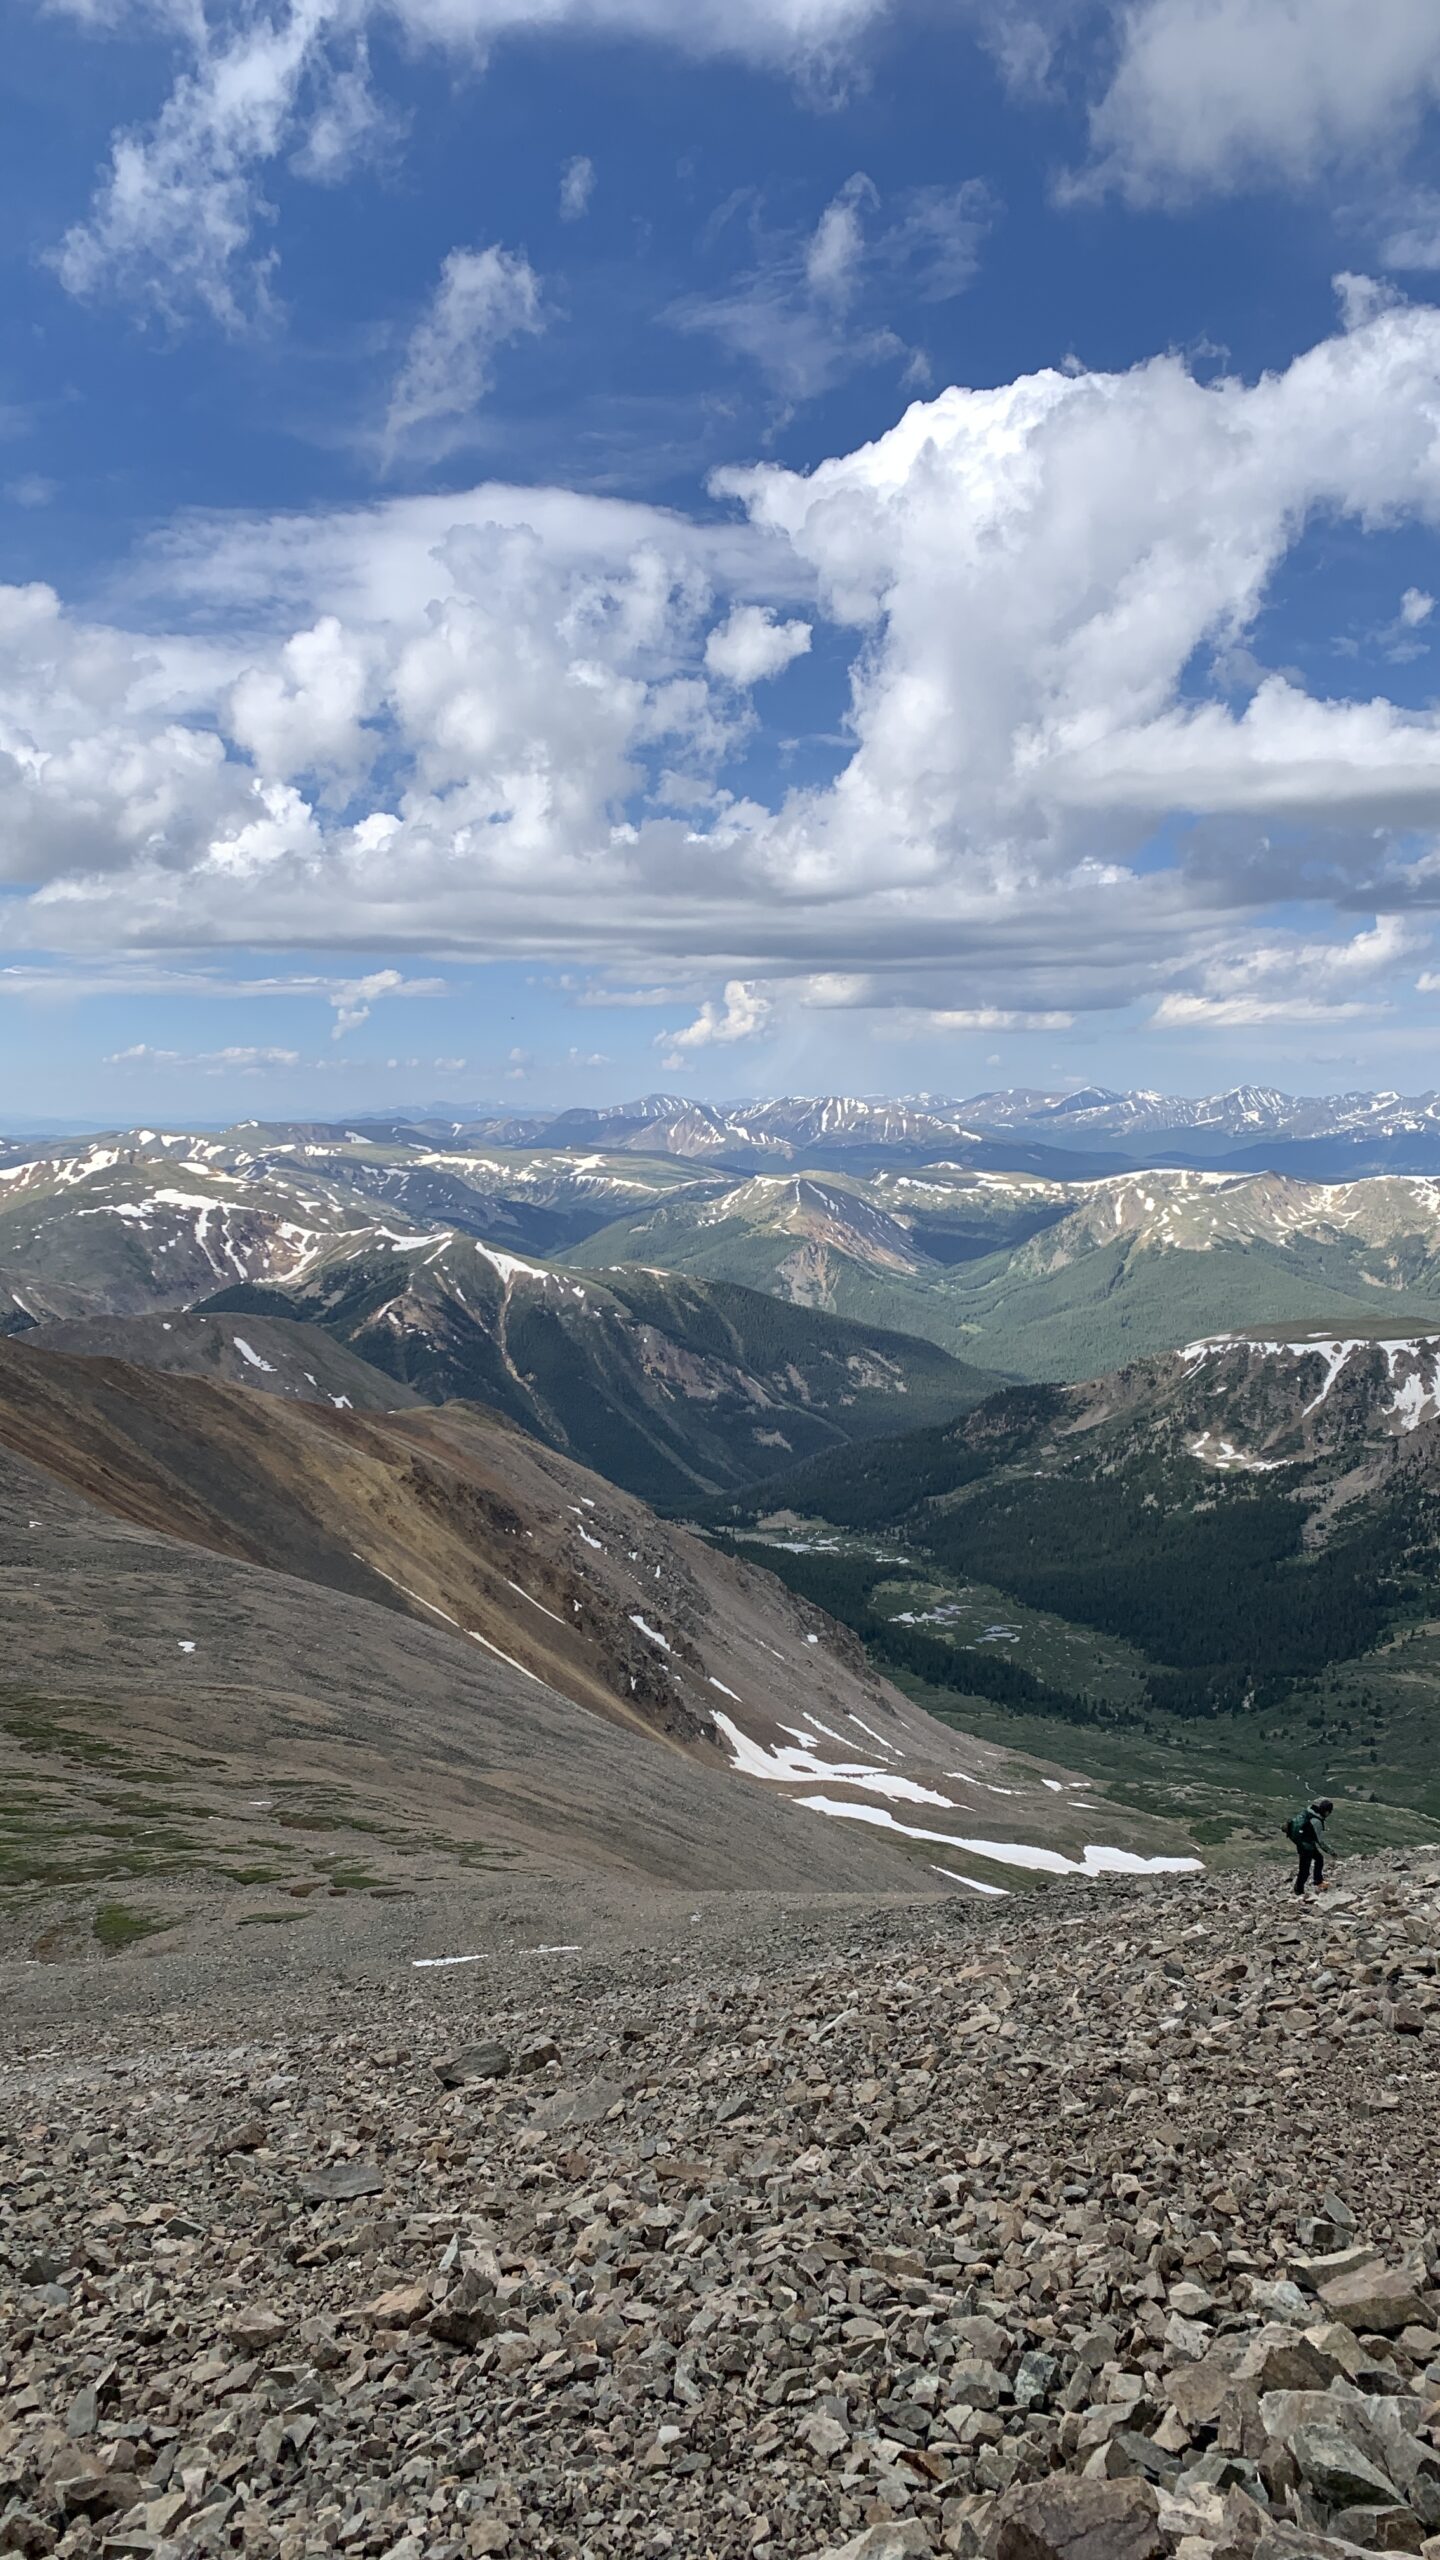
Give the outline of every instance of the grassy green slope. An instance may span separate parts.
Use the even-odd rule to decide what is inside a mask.
[[[1418,1438],[1393,1465],[1382,1448],[1369,1453],[1369,1489],[1357,1495],[1353,1471],[1363,1450],[1347,1445],[1267,1471],[1219,1475],[1190,1452],[1184,1427],[1167,1429],[1163,1410],[1147,1404],[1088,1420],[1074,1391],[1035,1386],[1003,1392],[957,1424],[857,1450],[843,1466],[823,1457],[766,1488],[770,1503],[900,1547],[953,1587],[985,1585],[1036,1612],[1129,1646],[1144,1663],[1147,1707],[1190,1718],[1266,1711],[1299,1681],[1319,1678],[1440,1612],[1440,1462]],[[868,1605],[865,1577],[809,1550],[801,1569],[833,1587],[812,1594],[847,1617]],[[728,1525],[746,1525],[738,1505]]]
[[[1214,1866],[1287,1855],[1282,1823],[1295,1806],[1325,1789],[1338,1800],[1333,1842],[1340,1855],[1434,1838],[1440,1826],[1440,1623],[1419,1622],[1370,1651],[1280,1684],[1265,1710],[1183,1718],[1154,1703],[1150,1682],[1158,1667],[1132,1644],[1031,1606],[923,1556],[913,1538],[876,1540],[814,1521],[741,1536],[738,1550],[857,1628],[877,1669],[958,1731],[1092,1773],[1112,1799],[1140,1814],[1183,1820]]]
[[[1136,1250],[1121,1241],[1082,1255],[1059,1270],[1034,1279],[1017,1275],[1008,1254],[963,1267],[941,1284],[954,1321],[950,1338],[983,1364],[1030,1379],[1080,1379],[1098,1376],[1218,1330],[1314,1322],[1361,1330],[1382,1319],[1440,1325],[1440,1295],[1431,1288],[1404,1293],[1368,1286],[1360,1274],[1360,1252],[1341,1243],[1298,1238],[1285,1247],[1262,1243],[1218,1246],[1206,1251]]]
[[[801,1236],[739,1215],[716,1220],[691,1202],[678,1202],[602,1229],[564,1257],[572,1266],[594,1270],[629,1261],[784,1296],[823,1287],[825,1305],[844,1317],[925,1338],[989,1371],[1031,1379],[1091,1378],[1215,1330],[1316,1321],[1355,1330],[1385,1319],[1440,1324],[1440,1292],[1433,1263],[1420,1254],[1390,1258],[1384,1287],[1375,1285],[1376,1256],[1358,1237],[1293,1235],[1287,1242],[1224,1242],[1205,1250],[1139,1245],[1130,1234],[1081,1250],[1061,1268],[1036,1274],[1016,1247],[914,1273],[884,1268],[836,1249],[824,1250],[818,1279]]]

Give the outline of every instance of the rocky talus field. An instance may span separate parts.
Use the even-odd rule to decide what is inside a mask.
[[[0,2043],[0,2550],[30,2555],[481,2560],[481,2554],[838,2555],[854,2560],[1289,2560],[1375,2550],[1440,2553],[1440,1854],[1416,1851],[1343,1868],[1322,1901],[1296,1905],[1285,1873],[1054,1888],[1023,1903],[705,1900],[585,1946],[563,1924],[470,1963],[272,1964],[200,2000],[162,1952],[75,1970],[7,1966]]]

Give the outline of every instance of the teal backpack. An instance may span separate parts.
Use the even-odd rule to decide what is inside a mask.
[[[1308,1807],[1306,1813],[1294,1814],[1287,1819],[1284,1827],[1287,1838],[1298,1848],[1304,1843],[1306,1836]]]

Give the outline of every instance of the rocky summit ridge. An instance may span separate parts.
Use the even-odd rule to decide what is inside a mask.
[[[0,2551],[96,2558],[475,2560],[536,2554],[890,2560],[1345,2560],[1352,2551],[1440,2552],[1440,1859],[1431,1851],[1350,1866],[1320,1902],[1294,1903],[1284,1869],[1219,1882],[1061,1887],[1025,1906],[709,1902],[628,1943],[572,1944],[558,1903],[540,1945],[497,1949],[488,1961],[256,1977],[203,2012],[165,1956],[115,1958],[99,1998],[15,1969],[0,2037]]]

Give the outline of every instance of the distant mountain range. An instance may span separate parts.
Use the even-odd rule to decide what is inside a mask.
[[[231,1164],[270,1157],[314,1161],[341,1147],[410,1148],[429,1152],[441,1183],[447,1154],[461,1160],[489,1150],[668,1159],[734,1171],[810,1167],[868,1171],[885,1162],[949,1160],[972,1166],[1075,1178],[1138,1166],[1206,1164],[1230,1170],[1283,1170],[1314,1179],[1345,1179],[1373,1171],[1440,1172],[1440,1091],[1297,1097],[1269,1087],[1246,1085],[1199,1098],[1092,1086],[1073,1090],[1004,1089],[958,1099],[925,1094],[900,1097],[791,1097],[717,1104],[665,1092],[614,1105],[512,1113],[483,1108],[453,1115],[430,1107],[343,1123],[247,1122],[225,1131],[135,1131],[92,1138],[89,1145],[119,1144]],[[79,1155],[82,1143],[58,1129],[54,1140],[0,1136],[0,1169],[43,1154]]]
[[[668,1154],[741,1168],[787,1164],[858,1168],[884,1160],[928,1160],[944,1154],[971,1165],[1046,1173],[1101,1173],[1130,1164],[1211,1164],[1225,1168],[1287,1170],[1316,1179],[1349,1178],[1370,1171],[1440,1172],[1440,1094],[1353,1093],[1330,1097],[1295,1097],[1271,1088],[1244,1086],[1200,1099],[1093,1087],[1067,1092],[1000,1090],[957,1100],[925,1095],[895,1099],[789,1098],[721,1106],[663,1094],[616,1106],[485,1122],[496,1143]]]
[[[1001,1377],[1083,1379],[1224,1327],[1321,1322],[1350,1331],[1382,1319],[1440,1325],[1440,1177],[1387,1173],[1342,1184],[1200,1166],[1087,1174],[1063,1156],[1068,1178],[977,1162],[957,1137],[951,1154],[874,1156],[867,1166],[732,1168],[705,1157],[420,1132],[414,1128],[245,1125],[221,1134],[140,1131],[22,1158],[0,1169],[0,1332],[98,1325],[105,1348],[124,1351],[114,1321],[146,1318],[161,1365],[173,1365],[179,1346],[163,1320],[207,1306],[236,1318],[301,1318],[377,1372],[429,1401],[464,1395],[490,1404],[653,1500],[674,1501],[740,1484],[827,1446],[961,1413]],[[236,1376],[244,1356],[215,1336],[210,1374]],[[284,1393],[306,1394],[307,1363],[274,1364]],[[840,1151],[868,1106],[854,1105],[834,1138]],[[310,1362],[320,1393],[349,1391]]]

